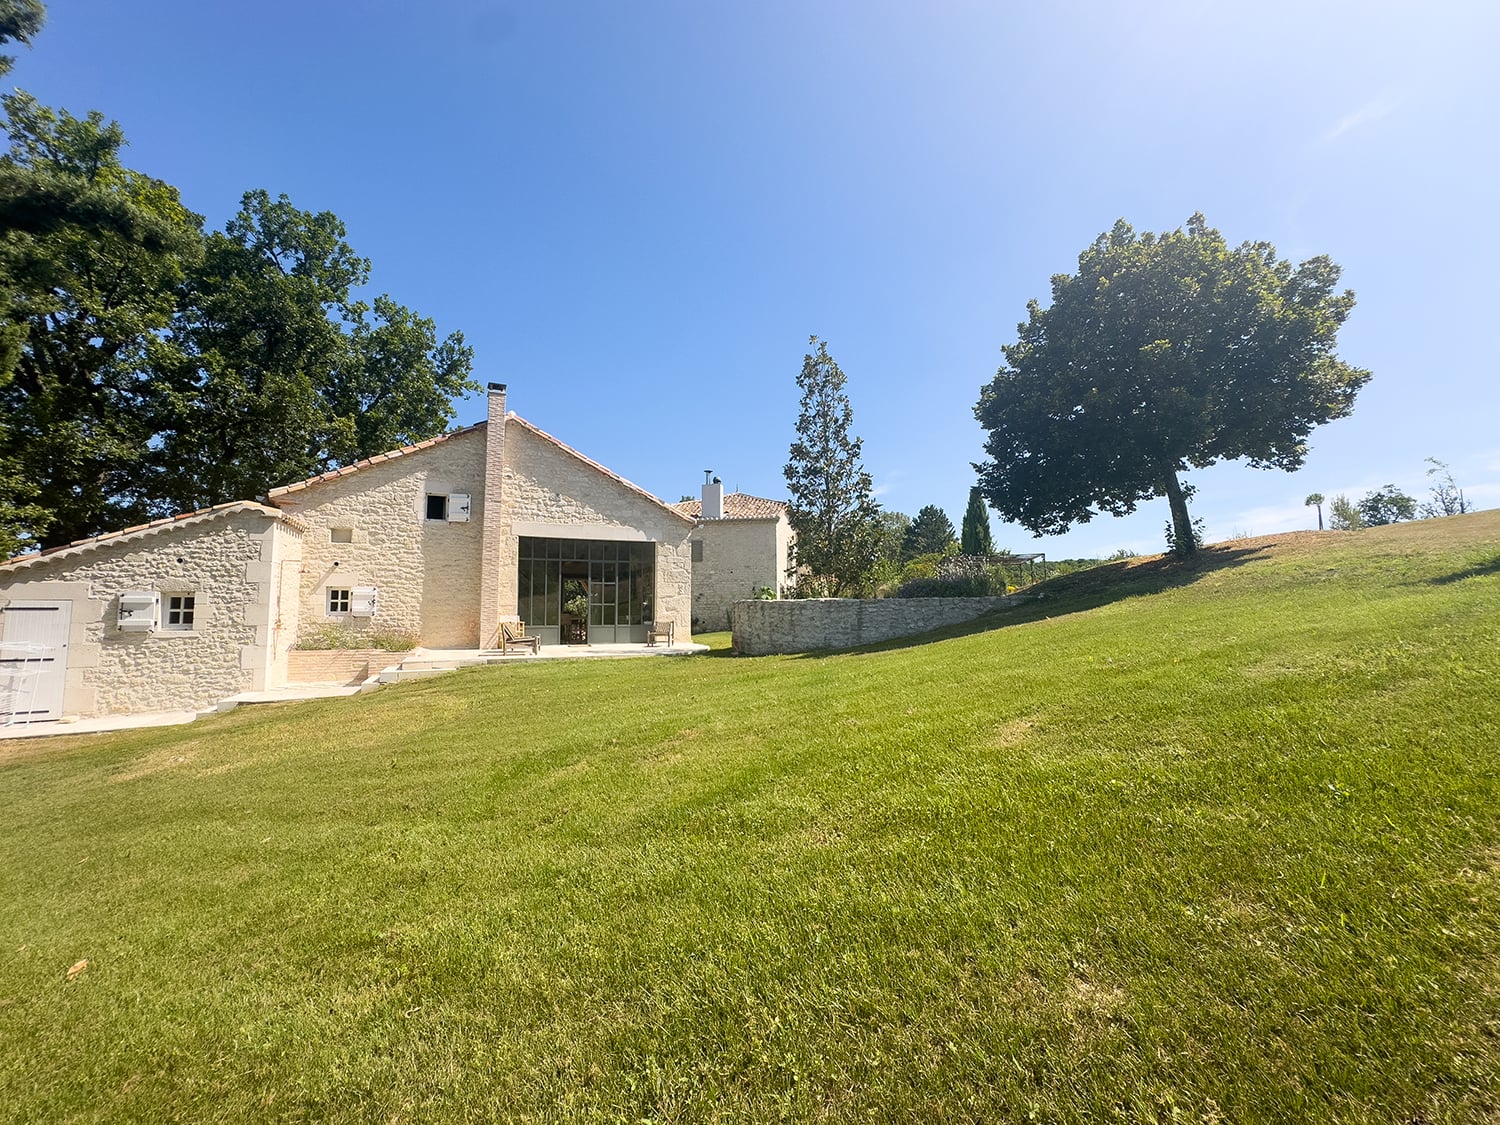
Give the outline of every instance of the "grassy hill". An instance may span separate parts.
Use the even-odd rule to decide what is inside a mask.
[[[5,745],[0,772],[0,1118],[34,1121],[443,1120],[1309,1120],[1417,1122],[1496,1120],[1500,1095],[1500,511],[1354,533],[1301,534],[1227,544],[1186,568],[1161,559],[1122,563],[1057,580],[1035,604],[964,633],[830,656],[590,662],[475,669],[350,699],[238,712],[183,728]]]

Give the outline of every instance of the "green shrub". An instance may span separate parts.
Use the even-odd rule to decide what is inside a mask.
[[[419,647],[420,641],[415,633],[394,629],[358,629],[335,622],[312,627],[302,633],[294,647],[300,650],[367,649],[395,652],[407,652]]]

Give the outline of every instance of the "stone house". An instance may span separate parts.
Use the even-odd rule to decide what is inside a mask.
[[[273,688],[288,682],[288,650],[325,630],[405,635],[426,648],[483,649],[497,647],[501,619],[519,616],[546,643],[559,643],[570,628],[593,645],[644,641],[651,622],[671,620],[685,639],[691,628],[691,536],[695,521],[505,409],[506,387],[491,383],[485,422],[271,491],[265,504],[246,501],[158,521],[0,563],[0,720],[201,708],[238,692]],[[587,600],[576,621],[563,608],[570,596]]]
[[[736,492],[725,495],[722,482],[709,471],[699,500],[684,500],[672,506],[679,512],[696,520],[691,538],[692,564],[692,618],[695,629],[718,630],[729,628],[729,609],[734,602],[754,598],[766,587],[776,591],[778,598],[787,592],[793,535],[788,516],[788,503]]]

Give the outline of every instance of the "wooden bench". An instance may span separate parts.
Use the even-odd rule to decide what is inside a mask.
[[[648,625],[647,646],[655,646],[658,639],[664,639],[669,647],[674,643],[675,631],[675,621],[657,621]]]
[[[501,621],[500,637],[502,654],[513,648],[519,649],[529,647],[533,654],[539,654],[540,637],[536,635],[527,635],[524,621]]]

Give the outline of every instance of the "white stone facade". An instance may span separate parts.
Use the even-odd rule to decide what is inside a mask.
[[[702,546],[694,548],[692,614],[695,626],[704,630],[721,630],[729,627],[729,610],[735,602],[756,597],[760,590],[768,587],[780,596],[786,589],[786,562],[791,530],[783,515],[775,519],[724,519],[703,521],[694,531],[693,540]]]
[[[676,622],[677,636],[686,639],[691,630],[693,573],[689,538],[693,522],[641,491],[609,475],[513,415],[508,419],[504,484],[505,514],[499,572],[501,605],[516,606],[517,550],[521,536],[647,542],[655,543],[655,619]]]
[[[278,617],[278,578],[300,566],[301,531],[275,511],[253,504],[232,505],[177,524],[153,525],[88,546],[65,549],[52,556],[24,558],[0,573],[0,601],[69,603],[71,614],[64,674],[63,713],[80,716],[203,708],[237,692],[262,689],[276,682],[295,634],[295,615]],[[124,632],[119,627],[120,595],[133,591],[161,594],[163,626],[149,632]],[[167,606],[172,595],[193,597],[191,628],[166,627]]]
[[[404,637],[427,648],[473,649],[497,646],[500,619],[517,613],[520,538],[651,543],[653,620],[674,622],[679,639],[691,635],[691,519],[505,410],[504,388],[492,385],[486,422],[270,492],[270,507],[244,502],[0,563],[0,602],[51,600],[71,607],[64,711],[77,716],[204,707],[236,693],[286,684],[290,646],[328,630],[380,635],[387,644]],[[132,590],[194,596],[194,627],[122,633],[116,626],[119,593]]]
[[[476,426],[404,455],[371,461],[356,472],[337,475],[286,491],[272,491],[272,503],[294,514],[307,526],[298,592],[303,637],[331,627],[362,633],[402,632],[430,648],[479,648],[479,589],[483,543],[485,428]],[[377,611],[370,617],[329,611],[329,589],[348,590],[367,586],[377,591]],[[470,518],[465,522],[427,519],[427,496],[470,496]]]
[[[692,538],[692,616],[695,629],[716,630],[728,628],[730,607],[737,601],[754,598],[769,587],[779,598],[788,592],[793,536],[786,503],[742,493],[725,494],[719,478],[714,477],[703,484],[700,501],[685,500],[673,508],[698,520]]]

